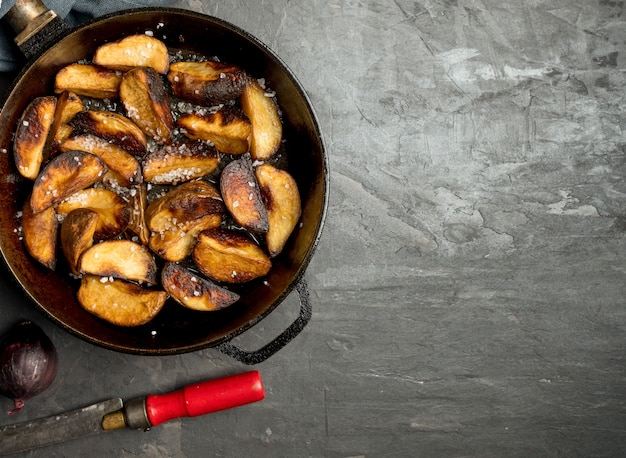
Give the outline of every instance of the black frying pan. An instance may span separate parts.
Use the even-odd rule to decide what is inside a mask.
[[[133,354],[160,355],[181,353],[214,347],[247,363],[256,363],[269,357],[300,332],[309,320],[311,311],[303,275],[319,240],[328,204],[328,163],[319,127],[308,98],[298,81],[280,59],[264,44],[238,27],[213,17],[184,10],[167,8],[144,8],[123,11],[102,17],[71,30],[57,17],[30,38],[23,32],[21,48],[30,59],[9,89],[0,116],[0,228],[0,249],[8,267],[28,296],[53,321],[78,337],[105,348]],[[287,168],[297,181],[302,199],[302,217],[284,250],[274,261],[266,282],[253,282],[242,289],[240,302],[222,311],[205,313],[188,310],[170,300],[158,316],[149,324],[134,328],[123,328],[111,325],[84,311],[75,299],[77,284],[66,272],[51,272],[42,267],[28,255],[18,235],[18,215],[32,183],[20,177],[13,163],[11,139],[16,122],[28,103],[37,96],[52,94],[54,74],[67,64],[91,57],[98,46],[130,34],[141,33],[151,30],[171,48],[197,52],[239,65],[256,77],[263,77],[276,93],[283,116],[286,145]],[[259,351],[245,352],[230,344],[230,340],[257,323],[271,312],[294,290],[299,293],[301,308],[299,317],[280,336]],[[50,15],[44,7],[43,14]]]

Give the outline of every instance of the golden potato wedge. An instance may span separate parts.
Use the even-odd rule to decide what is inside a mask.
[[[153,319],[164,306],[168,294],[164,291],[147,289],[139,285],[121,280],[114,280],[86,274],[81,280],[81,284],[78,291],[77,297],[80,304],[85,310],[106,321],[115,325],[125,327],[139,326],[147,323]]]
[[[121,39],[115,42],[107,43],[98,47],[93,58],[93,62],[98,65],[118,70],[126,71],[136,67],[149,67],[162,74],[168,73],[169,65],[169,56],[167,47],[163,42],[156,38],[143,34],[134,34]]]
[[[287,171],[279,169],[267,163],[256,166],[255,174],[268,215],[269,229],[265,235],[267,248],[271,257],[278,255],[282,250],[286,242],[300,219],[301,213],[301,201],[296,181]]]
[[[267,95],[266,91],[255,80],[251,80],[244,89],[240,99],[241,105],[244,112],[250,121],[252,127],[250,141],[250,152],[254,160],[265,161],[274,155],[279,148],[282,141],[282,124],[277,105],[273,97]]]
[[[184,230],[196,220],[204,216],[216,214],[221,215],[225,209],[221,196],[215,186],[205,181],[200,180],[180,184],[161,197],[151,202],[145,212],[146,223],[151,232],[160,232],[172,229],[180,229]]]
[[[255,176],[249,154],[245,154],[225,166],[220,176],[220,188],[224,204],[235,221],[243,227],[254,233],[265,233],[269,228],[268,217]]]
[[[167,77],[176,96],[188,102],[209,107],[224,104],[231,100],[239,97],[250,78],[243,69],[231,64],[213,61],[198,62],[192,61],[182,61],[171,64]]]
[[[145,210],[147,206],[147,188],[145,183],[141,183],[132,189],[130,193],[130,200],[129,204],[130,212],[130,217],[127,228],[133,241],[138,240],[141,244],[146,245],[148,244],[150,234],[145,219]]]
[[[51,126],[48,138],[50,145],[51,155],[57,152],[58,146],[71,132],[71,128],[66,124],[78,113],[84,110],[84,106],[80,97],[74,93],[68,91],[64,91],[57,97],[57,103],[53,122]]]
[[[15,164],[19,173],[26,178],[33,180],[36,178],[40,171],[41,166],[47,153],[45,147],[52,123],[53,123],[57,100],[56,96],[44,96],[36,98],[27,106],[17,124],[13,146]]]
[[[174,300],[187,308],[199,311],[211,311],[224,309],[240,299],[238,294],[220,286],[177,264],[169,262],[165,266],[161,275],[161,283],[163,287]]]
[[[251,125],[249,121],[241,111],[231,108],[225,108],[217,112],[195,113],[190,113],[179,116],[177,120],[177,124],[188,138],[204,140],[212,142],[217,150],[226,154],[242,154],[248,151],[249,144],[248,141],[251,131]]]
[[[124,149],[135,156],[141,157],[146,153],[147,145],[147,141],[145,135],[142,131],[133,121],[118,113],[101,110],[87,110],[76,114],[68,123],[73,129],[72,134],[76,136],[81,135],[94,135],[118,146]]]
[[[56,259],[58,228],[58,220],[54,208],[50,207],[43,211],[34,214],[30,205],[30,201],[27,199],[23,207],[22,218],[22,232],[23,240],[27,250],[32,257],[50,270],[54,270],[56,267],[57,257]]]
[[[151,233],[149,240],[149,246],[151,250],[161,258],[168,261],[176,262],[181,261],[190,255],[196,242],[198,234],[204,230],[219,227],[222,221],[222,213],[215,213],[202,216],[197,219],[187,221],[184,228],[177,227],[169,229]]]
[[[119,88],[123,73],[96,65],[74,63],[63,68],[55,75],[54,92],[59,94],[65,91],[70,91],[77,95],[87,97],[98,99],[113,99],[119,97]]]
[[[128,203],[113,191],[101,188],[88,188],[76,192],[58,204],[56,211],[61,218],[68,216],[72,211],[81,208],[89,209],[97,213],[98,218],[93,237],[97,240],[103,240],[116,237],[120,234],[125,231],[129,223],[131,212]]]
[[[87,208],[77,208],[69,213],[61,223],[60,236],[62,251],[72,274],[79,275],[79,265],[81,254],[93,245],[94,235],[98,221],[98,214],[94,211]]]
[[[72,134],[57,147],[61,152],[74,151],[81,151],[89,153],[96,156],[101,159],[109,171],[116,172],[116,180],[120,186],[127,187],[142,181],[141,167],[139,161],[125,149],[102,138],[92,135],[87,134],[77,135]]]
[[[192,253],[193,259],[200,271],[213,280],[232,283],[239,283],[246,282],[265,275],[269,272],[272,264],[270,259],[263,251],[250,237],[238,232],[217,228],[203,231],[198,235],[198,239]]]
[[[220,156],[217,150],[209,143],[202,141],[185,141],[173,144],[160,146],[143,158],[143,177],[145,181],[157,184],[176,184],[200,178],[210,174],[217,169],[220,161]]]
[[[79,271],[84,274],[96,275],[103,277],[111,277],[131,281],[136,281],[141,283],[156,284],[157,278],[157,266],[154,258],[147,248],[137,243],[127,240],[107,240],[94,245],[84,252],[80,260]]]
[[[34,183],[30,200],[30,204],[33,212],[40,212],[60,202],[74,193],[91,185],[101,180],[108,169],[104,162],[95,155],[79,151],[68,151],[57,156],[48,163],[37,177]]]
[[[169,100],[162,81],[158,73],[150,67],[137,67],[127,72],[122,79],[120,87],[120,98],[128,116],[147,135],[159,143],[169,144],[172,140],[172,131],[174,127],[174,122],[170,107]]]

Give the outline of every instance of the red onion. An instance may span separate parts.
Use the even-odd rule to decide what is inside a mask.
[[[0,394],[10,398],[14,401],[14,407],[8,414],[16,413],[24,406],[24,402],[48,388],[56,376],[58,359],[56,350],[52,342],[40,327],[30,321],[22,321],[13,326],[0,340]]]

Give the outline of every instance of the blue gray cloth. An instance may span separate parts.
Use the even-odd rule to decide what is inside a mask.
[[[151,6],[165,6],[173,2],[169,0],[108,0],[104,1],[96,0],[44,0],[45,6],[54,11],[72,27],[92,18],[124,9]],[[19,50],[13,41],[14,32],[5,21],[0,21],[0,72],[9,72],[18,70],[22,61]],[[4,16],[14,4],[16,0],[0,0],[0,18]]]

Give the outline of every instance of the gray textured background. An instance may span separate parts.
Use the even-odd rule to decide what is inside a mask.
[[[311,97],[325,135],[331,168],[331,195],[328,219],[320,245],[306,274],[315,315],[303,333],[271,359],[259,365],[268,393],[263,402],[202,418],[174,421],[147,432],[125,431],[81,440],[24,456],[73,456],[217,457],[383,457],[622,456],[626,453],[625,282],[626,277],[625,158],[626,9],[622,1],[545,0],[523,1],[456,0],[382,1],[188,1],[176,5],[217,16],[244,28],[270,46],[296,74]],[[43,320],[10,281],[1,282],[0,322],[33,316],[57,343],[61,359],[59,376],[50,389],[28,404],[21,419],[51,414],[111,396],[128,397],[175,388],[191,381],[244,371],[248,368],[213,350],[166,358],[120,355],[77,340]],[[279,332],[297,311],[297,300],[292,296],[239,343],[254,346]],[[19,419],[0,415],[0,425]],[[1,399],[2,411],[12,405]]]

